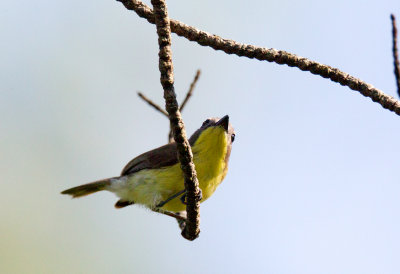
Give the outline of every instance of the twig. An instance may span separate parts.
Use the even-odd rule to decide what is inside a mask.
[[[397,45],[397,34],[396,19],[394,15],[395,14],[391,14],[392,26],[393,47],[394,69],[394,72],[396,80],[397,87],[397,91],[400,98],[400,71],[399,66],[400,68],[399,61]]]
[[[171,143],[174,141],[174,138],[172,129],[171,126],[168,134],[168,142]]]
[[[141,98],[151,106],[158,111],[163,114],[168,118],[169,118],[168,113],[157,104],[152,101],[152,100],[148,98],[143,94],[141,92],[137,92],[138,96]],[[174,138],[171,125],[170,123],[170,127],[168,133],[168,143],[170,143],[174,142]]]
[[[192,95],[194,88],[200,76],[201,72],[200,70],[197,70],[196,74],[193,80],[187,93],[185,98],[181,104],[180,109],[181,112]]]
[[[181,105],[180,110],[181,111],[186,104],[190,98],[193,92],[195,86],[199,78],[201,71],[197,70],[196,74],[192,82],[184,100],[183,101]],[[163,114],[168,118],[168,113],[157,104],[140,92],[137,92],[138,96],[141,98],[151,106],[155,109]],[[168,142],[171,143],[174,141],[173,132],[171,126],[168,135]]]
[[[158,105],[152,101],[152,100],[148,98],[140,92],[137,92],[138,96],[148,103],[151,106],[158,111],[163,114],[167,117],[168,117],[168,113]]]
[[[184,176],[184,182],[186,191],[187,203],[186,212],[187,210],[187,219],[185,227],[182,232],[182,236],[189,240],[193,240],[197,238],[200,232],[199,225],[200,221],[199,212],[199,198],[200,194],[199,185],[193,160],[193,156],[190,145],[187,139],[183,121],[179,109],[174,89],[173,68],[171,48],[171,40],[170,23],[167,12],[167,8],[164,0],[150,0],[154,8],[155,21],[157,29],[159,49],[159,68],[161,75],[160,80],[164,90],[164,98],[166,102],[166,108],[170,120],[170,124],[173,132],[175,141],[177,144],[178,156]]]
[[[270,62],[274,62],[278,64],[285,64],[291,67],[296,67],[303,71],[308,71],[314,74],[322,76],[349,88],[358,91],[363,95],[371,98],[373,102],[378,102],[381,106],[394,112],[400,116],[400,102],[371,85],[335,68],[301,57],[291,53],[270,48],[270,49],[244,44],[231,40],[222,38],[194,28],[176,20],[170,19],[171,31],[192,41],[194,41],[203,46],[208,46],[216,50],[221,50],[228,54],[235,54],[239,56],[243,56],[260,60],[265,60]],[[155,24],[154,12],[146,5],[140,1],[136,0],[116,0],[123,3],[128,10],[133,10],[141,17],[145,18],[149,22]]]

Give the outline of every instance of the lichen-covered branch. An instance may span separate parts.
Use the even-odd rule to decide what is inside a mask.
[[[270,62],[274,62],[278,64],[285,64],[291,67],[296,67],[303,71],[308,71],[314,74],[319,75],[324,78],[327,78],[344,86],[348,86],[350,89],[358,91],[363,95],[371,98],[374,102],[378,102],[381,106],[394,112],[400,116],[400,102],[380,90],[365,82],[337,69],[285,51],[278,50],[271,48],[270,49],[244,44],[231,40],[222,38],[194,28],[176,20],[170,19],[171,31],[192,41],[194,41],[203,46],[208,46],[216,50],[221,50],[228,54],[233,54],[250,58],[254,58],[258,60],[265,60]],[[130,10],[134,10],[138,15],[144,18],[149,22],[155,24],[154,12],[146,5],[140,1],[136,0],[116,0],[123,3],[126,8]]]
[[[180,110],[181,112],[192,95],[194,90],[194,88],[200,76],[201,72],[202,71],[198,70],[197,69],[196,74],[190,86],[185,98],[181,104],[180,106]]]
[[[183,121],[179,109],[174,88],[173,65],[172,60],[170,26],[165,0],[152,0],[151,2],[154,8],[154,16],[157,29],[159,49],[159,68],[161,75],[160,80],[164,90],[164,98],[166,102],[166,108],[170,121],[171,126],[178,151],[178,158],[181,164],[181,168],[184,174],[184,182],[186,191],[187,213],[187,218],[185,227],[182,232],[182,236],[189,240],[193,240],[197,238],[200,232],[199,225],[200,221],[199,212],[199,198],[200,194],[199,185],[195,168],[193,161],[193,156],[190,145],[187,139]]]
[[[393,44],[392,48],[394,61],[394,71],[397,87],[398,96],[400,97],[400,69],[397,44],[397,34],[396,19],[394,15],[392,14],[391,13],[392,26],[392,30]]]

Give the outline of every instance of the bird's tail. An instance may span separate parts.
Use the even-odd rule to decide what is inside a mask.
[[[115,178],[109,178],[101,180],[86,184],[75,187],[62,191],[61,194],[65,194],[70,195],[74,198],[82,197],[99,191],[106,190],[108,186],[112,185],[111,184],[111,180],[116,178],[118,177],[113,177]]]

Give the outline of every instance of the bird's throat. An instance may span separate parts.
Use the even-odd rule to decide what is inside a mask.
[[[221,182],[225,176],[227,171],[225,160],[227,151],[227,138],[225,130],[220,127],[212,127],[203,132],[192,148],[194,160],[200,187],[203,192],[203,200],[207,199],[215,190],[215,189]]]

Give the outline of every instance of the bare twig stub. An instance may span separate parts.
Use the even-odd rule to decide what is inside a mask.
[[[168,134],[168,142],[171,143],[174,141],[174,138],[172,129],[171,126]]]
[[[187,240],[195,240],[200,232],[199,225],[200,221],[199,212],[199,198],[200,194],[199,185],[195,168],[193,161],[193,157],[190,145],[187,139],[183,121],[179,109],[174,89],[173,67],[172,58],[171,47],[170,24],[167,12],[167,8],[164,0],[152,0],[151,2],[154,8],[155,22],[157,28],[159,48],[159,68],[161,75],[160,79],[164,90],[164,98],[166,102],[166,108],[170,121],[171,126],[178,151],[178,158],[181,164],[181,168],[184,174],[184,182],[186,191],[187,213],[187,218],[185,227],[181,233]]]
[[[371,85],[335,68],[307,59],[285,51],[278,50],[271,48],[270,49],[244,44],[231,40],[222,38],[194,28],[176,20],[170,19],[171,31],[192,41],[194,41],[203,46],[208,46],[216,50],[221,50],[228,54],[234,54],[240,56],[273,62],[280,64],[285,64],[291,67],[296,67],[303,71],[308,71],[312,73],[349,87],[350,89],[358,91],[363,95],[371,98],[374,102],[378,102],[381,106],[394,112],[400,116],[400,102]],[[130,10],[134,10],[138,15],[144,18],[149,22],[155,24],[154,12],[146,5],[140,1],[136,0],[116,0],[123,3],[126,8]]]
[[[183,108],[191,97],[192,93],[201,73],[200,70],[197,70],[196,74],[192,82],[184,100],[182,104],[181,105],[180,110],[181,112]],[[140,92],[137,92],[138,96],[146,102],[156,110],[163,114],[168,118],[169,117],[167,112],[157,104]],[[171,126],[168,135],[168,142],[170,143],[174,141],[173,132]]]
[[[392,14],[391,13],[392,27],[393,47],[392,47],[394,62],[394,72],[396,80],[398,96],[400,97],[400,69],[397,44],[397,34],[396,19],[394,15]]]
[[[141,98],[156,110],[163,114],[168,118],[169,118],[168,113],[157,104],[152,101],[152,100],[148,98],[140,92],[138,92],[138,96]],[[171,143],[174,141],[174,138],[171,125],[170,123],[170,127],[168,133],[168,142]]]
[[[161,113],[167,117],[168,117],[168,113],[158,105],[152,101],[152,100],[148,98],[140,92],[137,92],[138,96],[148,103],[148,104]]]
[[[197,69],[196,74],[190,86],[185,98],[181,104],[180,109],[181,112],[192,95],[193,93],[194,88],[200,76],[201,72],[202,71],[198,70]]]
[[[199,71],[201,70],[197,70],[196,74],[185,97],[185,98],[182,103],[180,107],[180,112],[181,112],[188,101],[192,95],[194,90],[194,88],[199,78],[201,72]],[[168,135],[169,142],[171,143],[173,140],[173,133],[171,128]]]

